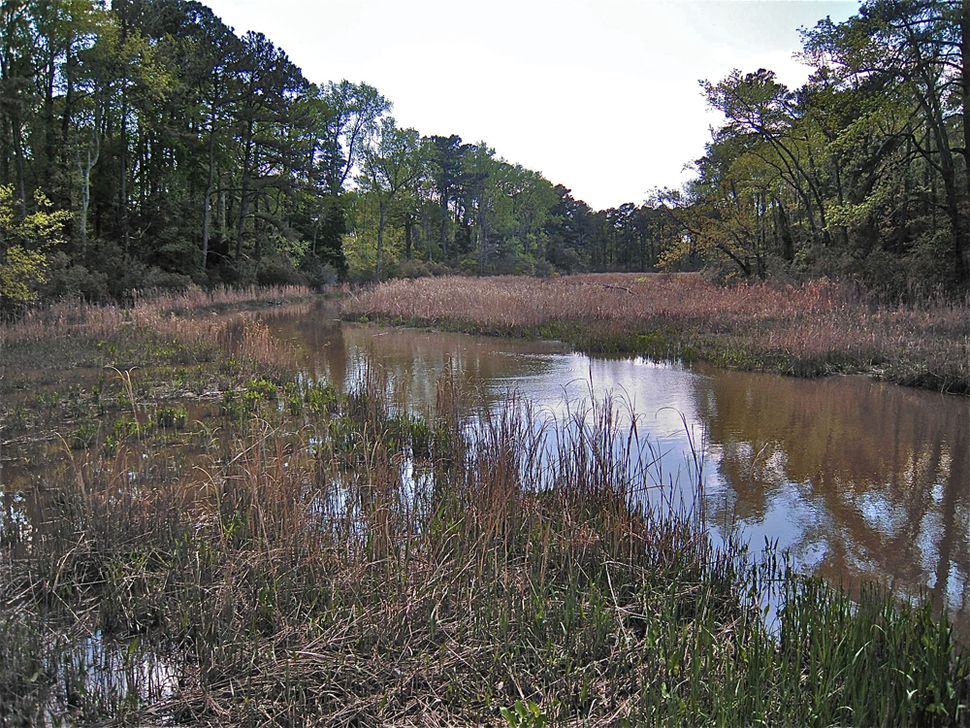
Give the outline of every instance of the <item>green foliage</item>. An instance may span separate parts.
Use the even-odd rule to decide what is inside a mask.
[[[946,110],[951,104],[967,105],[949,92],[960,82],[960,68],[950,60],[960,53],[961,21],[955,5],[926,0],[904,3],[869,0],[856,14],[838,25],[827,18],[803,33],[806,59],[816,71],[804,86],[790,91],[769,71],[733,72],[719,82],[702,84],[710,105],[726,116],[696,167],[698,178],[679,196],[667,195],[664,204],[681,229],[661,260],[670,269],[694,257],[720,274],[729,269],[741,277],[798,276],[851,277],[893,297],[928,289],[965,290],[970,281],[970,190],[967,165],[956,162],[968,136],[968,113],[958,119]]]
[[[117,443],[136,438],[143,434],[146,428],[133,417],[125,415],[119,418],[114,423],[110,433]]]
[[[304,399],[308,410],[316,414],[321,414],[334,411],[338,403],[337,392],[331,384],[322,380],[309,382],[304,393]]]
[[[224,392],[220,408],[225,416],[240,422],[259,410],[261,406],[268,402],[276,401],[279,395],[279,388],[271,381],[261,376],[250,380],[240,390],[230,389]]]
[[[408,447],[415,458],[425,458],[430,457],[438,444],[445,445],[449,434],[444,430],[435,427],[428,420],[408,414],[402,413],[390,418],[387,423],[384,437],[390,450],[398,450]]]
[[[39,288],[46,282],[50,257],[54,248],[64,242],[63,228],[71,213],[56,209],[41,190],[35,191],[32,212],[22,215],[16,209],[15,191],[12,185],[0,185],[0,301],[16,304],[24,304],[36,300]]]
[[[178,406],[161,407],[156,414],[156,426],[162,429],[167,429],[182,430],[186,426],[188,419],[188,412],[184,407]]]
[[[79,424],[72,433],[68,441],[70,448],[76,450],[82,450],[91,446],[95,441],[100,431],[99,425],[95,422],[87,421]]]
[[[248,397],[251,401],[264,401],[275,400],[278,395],[278,388],[273,382],[265,378],[261,377],[252,379],[246,384],[244,396]]]
[[[43,297],[119,298],[136,288],[185,288],[192,284],[308,283],[319,288],[345,276],[367,281],[443,268],[474,274],[511,273],[550,276],[559,272],[689,270],[705,267],[721,279],[836,276],[878,282],[889,296],[920,290],[965,290],[970,280],[970,197],[964,151],[967,137],[959,64],[961,17],[954,2],[868,0],[844,23],[824,21],[803,33],[804,57],[815,73],[802,87],[789,90],[770,70],[740,71],[702,85],[709,103],[726,117],[696,166],[697,178],[678,192],[658,191],[646,204],[626,203],[598,212],[535,172],[498,157],[485,141],[466,143],[456,134],[427,137],[393,122],[391,102],[374,87],[345,80],[312,85],[281,49],[257,31],[238,36],[204,5],[185,1],[103,4],[90,0],[25,3],[2,29],[4,77],[0,118],[8,140],[0,149],[0,294],[6,307],[21,307]]]
[[[549,723],[538,704],[528,700],[518,700],[511,708],[501,707],[499,711],[502,718],[510,728],[545,728]]]

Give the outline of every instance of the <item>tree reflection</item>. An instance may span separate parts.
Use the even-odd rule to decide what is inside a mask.
[[[854,587],[861,577],[885,579],[900,595],[915,595],[927,589],[939,605],[946,604],[958,617],[967,613],[968,535],[970,476],[967,401],[851,378],[810,381],[728,372],[695,379],[699,415],[707,424],[711,441],[720,455],[718,471],[729,486],[728,497],[713,498],[708,507],[716,524],[739,524],[755,532],[766,523],[783,523],[787,532],[774,534],[799,559],[828,579]],[[796,501],[810,516],[798,519],[783,510]]]

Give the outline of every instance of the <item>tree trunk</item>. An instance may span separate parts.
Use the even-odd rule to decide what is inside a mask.
[[[486,204],[484,196],[479,205],[478,214],[478,230],[479,246],[480,268],[480,273],[484,274],[486,270],[488,251],[487,247],[488,245]]]
[[[967,68],[970,57],[970,0],[963,0],[960,24],[961,28],[961,78],[962,110],[963,153],[965,168],[965,180],[967,196],[970,200],[970,108],[970,75]]]
[[[249,170],[252,152],[253,121],[251,119],[246,127],[244,142],[244,155],[241,176],[240,206],[238,215],[234,258],[236,262],[240,261],[243,230],[248,211],[248,202]]]
[[[405,258],[409,260],[412,256],[413,230],[414,226],[414,218],[411,213],[407,213],[405,217]]]
[[[67,170],[69,163],[67,155],[71,118],[74,96],[74,75],[76,64],[76,59],[73,50],[74,34],[69,32],[67,42],[64,72],[66,85],[61,122],[61,140],[60,161],[62,169]]]
[[[16,190],[20,215],[23,219],[27,214],[26,201],[27,196],[25,172],[25,157],[23,145],[23,126],[19,108],[14,114],[12,118],[12,134],[15,157]]]
[[[213,181],[213,173],[211,155],[211,151],[207,179],[207,184],[203,194],[202,246],[201,261],[201,271],[204,275],[207,265],[210,233],[211,201]],[[210,140],[210,149],[211,147],[211,138]]]
[[[129,252],[129,222],[127,177],[128,165],[128,144],[127,123],[129,111],[129,103],[127,81],[122,78],[121,89],[121,104],[119,137],[120,141],[119,166],[119,189],[118,196],[119,210],[118,221],[123,250],[126,256]],[[121,33],[120,38],[122,46],[128,41],[128,20],[127,11],[121,13]]]
[[[43,185],[49,192],[52,188],[53,168],[56,153],[56,127],[54,119],[54,102],[53,98],[56,63],[56,56],[51,50],[45,82],[44,115],[45,139],[45,153],[43,177]]]
[[[776,201],[777,216],[778,236],[781,242],[781,250],[783,259],[790,264],[794,259],[794,241],[792,235],[789,221],[783,204],[780,199]]]
[[[961,191],[958,187],[952,148],[949,143],[947,123],[942,104],[935,83],[935,77],[919,50],[918,42],[910,35],[909,40],[914,47],[916,67],[921,82],[925,89],[924,93],[917,94],[933,139],[936,145],[939,159],[937,166],[944,188],[947,214],[951,225],[953,268],[954,279],[958,286],[970,281],[970,225],[961,203]],[[967,11],[968,2],[964,0],[961,18],[961,26]]]
[[[257,191],[254,195],[254,221],[253,225],[254,231],[254,257],[256,262],[259,263],[262,257],[262,241],[263,231],[262,220],[260,216],[260,196]]]
[[[203,195],[202,247],[201,266],[201,271],[204,275],[206,271],[209,245],[211,210],[211,199],[213,192],[214,170],[215,112],[214,103],[210,114],[206,186]]]
[[[221,241],[226,241],[228,236],[228,227],[227,198],[226,193],[223,187],[223,179],[220,174],[219,181],[219,190],[217,194],[219,235]]]
[[[78,238],[83,256],[87,242],[87,226],[90,202],[90,182],[91,172],[99,157],[100,151],[100,135],[98,114],[96,114],[95,124],[91,132],[91,136],[85,151],[85,160],[79,163],[81,178],[81,187],[79,213]]]
[[[382,197],[379,202],[379,220],[377,236],[376,258],[375,263],[375,279],[379,281],[381,277],[382,269],[383,241],[384,232],[386,221],[386,202]]]
[[[448,196],[446,192],[442,191],[439,202],[441,212],[441,216],[439,232],[439,243],[441,247],[443,257],[447,260],[448,254],[447,225],[449,216],[448,211]]]

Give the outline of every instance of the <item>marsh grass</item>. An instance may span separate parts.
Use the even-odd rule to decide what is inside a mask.
[[[291,353],[256,321],[246,317],[220,322],[208,367],[221,382],[220,398],[202,422],[170,402],[144,402],[138,374],[118,368],[118,426],[99,428],[74,450],[66,442],[40,476],[4,496],[0,527],[0,724],[421,725],[967,725],[970,659],[926,602],[902,603],[872,586],[853,596],[792,570],[781,553],[750,553],[739,543],[715,544],[706,529],[700,491],[684,501],[652,466],[651,444],[626,425],[619,401],[572,408],[557,421],[543,418],[514,396],[490,408],[477,405],[452,372],[439,380],[436,413],[422,418],[399,406],[383,369],[372,362],[349,394],[293,374]],[[105,340],[109,346],[130,335],[120,330]]]
[[[716,285],[695,274],[665,275],[608,274],[567,276],[544,280],[522,277],[463,278],[456,277],[391,281],[350,296],[343,304],[345,315],[453,328],[480,333],[559,338],[589,352],[618,352],[711,361],[725,366],[811,376],[835,373],[864,373],[905,384],[949,392],[970,392],[970,302],[929,299],[911,305],[888,305],[871,299],[856,289],[822,280],[796,285],[745,284],[727,287]]]
[[[294,351],[273,338],[251,307],[269,305],[286,309],[311,295],[306,289],[291,287],[245,291],[191,292],[177,296],[137,298],[133,306],[64,303],[29,311],[20,319],[0,326],[0,423],[0,443],[10,438],[9,432],[32,439],[73,438],[81,446],[88,444],[114,413],[128,409],[137,421],[141,410],[151,419],[160,401],[219,396],[224,390],[256,376],[270,376],[279,381],[291,378],[296,362]],[[234,303],[248,310],[228,312],[221,309]]]
[[[182,292],[172,293],[146,291],[134,293],[127,303],[93,304],[78,300],[68,300],[32,307],[0,328],[0,341],[7,344],[23,341],[48,339],[55,330],[60,338],[67,334],[82,333],[103,339],[131,327],[156,328],[181,315],[214,312],[246,306],[279,304],[311,298],[313,294],[309,289],[300,286],[221,288],[209,290],[194,288]],[[184,323],[197,328],[202,321]]]
[[[500,723],[513,713],[559,725],[950,725],[966,722],[969,662],[925,605],[904,606],[878,590],[865,590],[857,602],[823,583],[796,575],[773,553],[753,558],[737,543],[714,547],[697,508],[653,507],[642,493],[661,484],[644,482],[643,445],[621,429],[609,401],[553,424],[539,424],[526,403],[511,401],[473,421],[448,414],[456,385],[441,382],[438,418],[424,420],[394,412],[381,369],[372,367],[353,393],[331,399],[304,387],[298,417],[266,379],[248,389],[260,393],[243,418],[224,418],[204,453],[180,470],[160,472],[144,449],[74,455],[29,493],[34,521],[4,530],[0,607],[0,700],[6,724],[176,721],[221,724],[427,725]]]

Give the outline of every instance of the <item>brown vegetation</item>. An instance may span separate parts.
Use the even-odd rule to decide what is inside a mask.
[[[707,359],[722,365],[810,376],[842,372],[861,372],[903,383],[954,392],[970,391],[970,302],[928,300],[916,305],[885,305],[850,287],[823,280],[796,285],[748,284],[721,287],[695,274],[671,275],[608,274],[571,276],[543,280],[523,277],[464,278],[460,277],[392,281],[365,291],[345,302],[344,313],[357,317],[375,317],[399,322],[455,326],[484,333],[559,337],[587,350]]]
[[[186,328],[192,329],[192,335],[200,341],[208,340],[204,329],[200,331],[197,320],[187,327],[177,315],[209,309],[214,310],[297,300],[310,297],[313,292],[302,286],[284,286],[280,287],[219,288],[208,291],[196,288],[176,293],[152,293],[137,295],[129,306],[117,303],[91,304],[79,300],[63,301],[30,309],[13,322],[0,327],[0,346],[26,341],[48,340],[54,331],[59,336],[74,334],[103,338],[117,334],[127,328],[135,328],[164,335],[169,334],[183,338]]]
[[[525,402],[507,401],[470,419],[457,377],[441,376],[435,415],[424,420],[392,405],[387,378],[374,366],[348,394],[288,370],[286,347],[250,317],[176,317],[97,309],[37,340],[20,330],[23,360],[64,351],[95,323],[115,366],[131,342],[144,347],[158,324],[180,337],[145,354],[195,361],[195,341],[217,332],[199,365],[220,383],[219,411],[192,422],[188,411],[139,396],[128,371],[113,370],[129,400],[123,408],[83,398],[72,404],[98,419],[98,427],[18,460],[46,463],[40,475],[6,487],[0,519],[0,724],[415,725],[787,725],[958,725],[967,723],[970,660],[926,602],[900,604],[883,592],[864,588],[858,599],[794,572],[771,552],[757,562],[736,541],[719,548],[706,536],[702,509],[673,509],[643,461],[643,443],[620,429],[610,401],[539,426]],[[623,280],[591,279],[599,286],[627,286]]]

